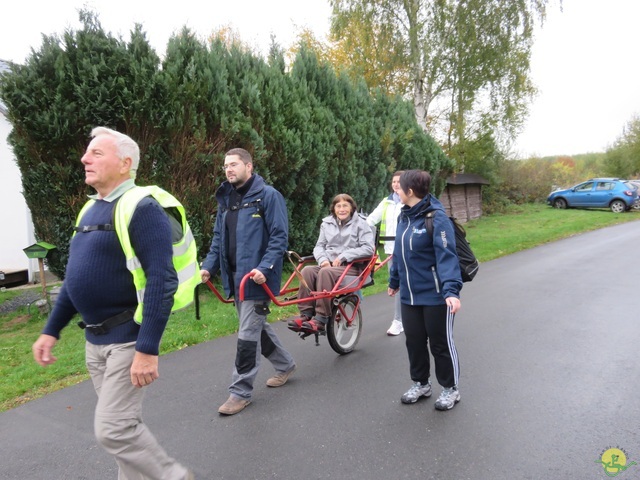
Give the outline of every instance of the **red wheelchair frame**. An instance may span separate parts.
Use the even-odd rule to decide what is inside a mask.
[[[315,335],[316,345],[319,345],[319,335],[326,335],[330,345],[336,353],[343,355],[352,352],[359,340],[362,330],[361,294],[359,290],[373,284],[373,274],[390,260],[391,256],[387,257],[384,261],[380,261],[377,253],[368,258],[355,260],[348,265],[331,290],[311,291],[309,297],[303,298],[297,298],[299,287],[294,285],[294,279],[303,282],[301,271],[304,266],[315,264],[314,256],[300,257],[296,252],[288,251],[287,256],[295,268],[281,289],[279,296],[275,296],[266,283],[261,284],[265,291],[274,304],[281,307],[329,298],[333,299],[331,315],[324,332],[313,332],[303,331],[299,332],[300,338],[304,339],[308,336]],[[234,303],[234,299],[225,299],[209,280],[206,284],[219,300],[225,303]],[[245,284],[253,275],[249,272],[241,281],[238,294],[239,300],[243,302]],[[365,267],[355,275],[349,275],[356,264],[366,263]]]

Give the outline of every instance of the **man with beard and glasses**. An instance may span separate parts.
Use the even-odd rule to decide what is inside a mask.
[[[288,216],[284,198],[277,190],[266,184],[261,176],[253,172],[253,159],[247,150],[235,148],[226,153],[224,167],[227,180],[215,192],[218,208],[210,250],[201,267],[202,282],[206,282],[220,270],[224,290],[228,297],[234,297],[239,319],[239,325],[236,357],[228,399],[218,410],[221,415],[235,415],[251,403],[254,381],[259,369],[261,355],[268,359],[276,370],[276,374],[267,380],[267,387],[279,387],[285,384],[296,368],[293,358],[284,348],[267,319],[270,299],[262,286],[265,282],[274,295],[279,295],[284,256],[288,243]],[[245,283],[244,300],[239,300],[239,289],[242,278],[252,272],[252,281]]]

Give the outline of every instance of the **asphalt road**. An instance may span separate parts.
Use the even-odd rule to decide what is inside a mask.
[[[147,392],[144,418],[169,453],[194,469],[199,479],[357,480],[418,479],[608,479],[599,461],[604,451],[615,446],[626,454],[628,469],[617,478],[640,478],[640,383],[637,371],[640,364],[640,328],[637,312],[640,221],[595,231],[483,264],[475,281],[464,286],[461,312],[456,316],[455,339],[461,362],[461,401],[451,412],[438,412],[432,406],[440,389],[436,386],[433,398],[408,406],[398,400],[410,384],[403,338],[385,336],[394,304],[385,294],[364,298],[364,333],[355,352],[340,358],[322,337],[319,348],[311,340],[301,341],[280,322],[275,327],[300,369],[283,388],[270,389],[264,383],[274,370],[263,362],[251,406],[234,417],[220,417],[216,409],[225,400],[235,351],[235,336],[226,337],[161,357],[161,377]],[[91,429],[95,395],[88,381],[0,414],[0,479],[24,480],[115,479],[118,472],[112,459],[97,446]]]

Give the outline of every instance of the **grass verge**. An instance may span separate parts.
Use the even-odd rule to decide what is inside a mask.
[[[84,364],[84,333],[72,323],[64,330],[54,352],[59,361],[44,369],[33,361],[31,347],[46,321],[46,315],[23,306],[8,314],[0,315],[0,411],[4,411],[69,385],[75,384],[88,378]],[[522,250],[584,232],[639,219],[640,215],[634,212],[616,214],[602,210],[556,210],[540,204],[514,207],[506,214],[485,216],[466,224],[467,235],[478,258],[484,262]],[[196,319],[194,305],[173,315],[163,337],[161,354],[167,353],[233,333],[237,330],[237,319],[234,306],[220,303],[210,292],[201,287],[200,302],[200,320]],[[386,270],[378,272],[375,285],[366,289],[365,296],[386,291]],[[294,315],[297,310],[294,305],[286,308],[272,307],[271,322]],[[25,289],[10,289],[0,293],[0,305],[18,296]],[[476,281],[482,281],[482,267]]]

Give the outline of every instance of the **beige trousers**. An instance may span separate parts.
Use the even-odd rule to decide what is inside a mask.
[[[94,420],[94,426],[96,438],[103,448],[114,457],[119,467],[118,480],[182,480],[187,478],[188,470],[172,458],[168,456],[143,422],[141,413],[144,394],[147,387],[137,388],[131,383],[130,370],[135,352],[135,342],[122,344],[96,345],[86,342],[86,362],[98,399]]]

